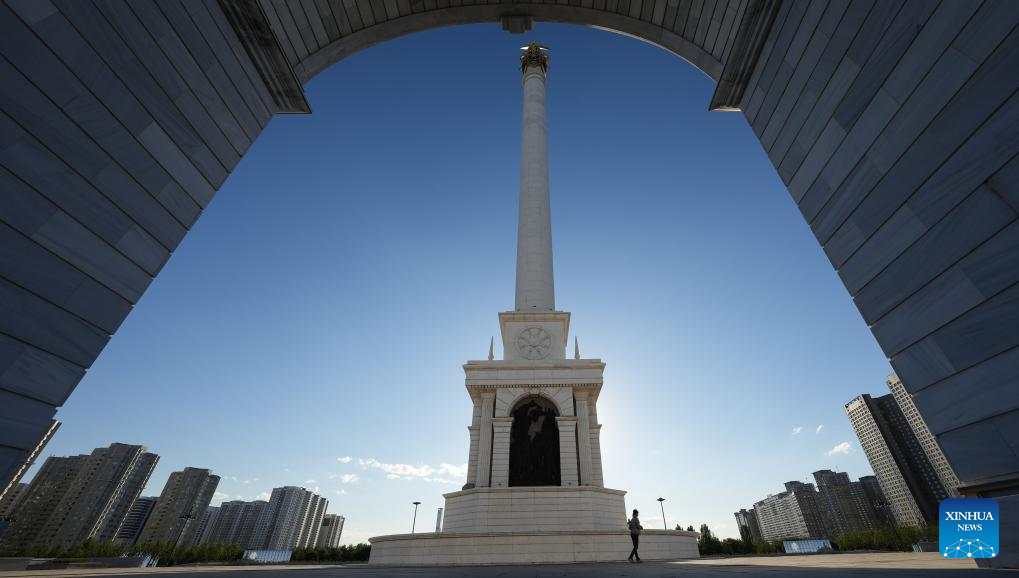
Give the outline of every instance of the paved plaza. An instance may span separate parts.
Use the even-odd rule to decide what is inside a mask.
[[[222,578],[248,575],[258,578],[474,578],[534,578],[713,577],[774,577],[790,575],[800,578],[853,576],[868,577],[988,576],[990,572],[1012,575],[1013,571],[993,571],[977,569],[973,560],[944,560],[935,553],[861,553],[788,557],[750,557],[690,560],[675,562],[650,562],[641,564],[617,563],[507,566],[469,566],[445,568],[404,568],[357,565],[264,567],[243,567],[231,566],[196,568],[192,567],[161,568],[141,570],[131,569],[0,572],[0,578],[11,578],[115,576],[185,575],[189,578]]]

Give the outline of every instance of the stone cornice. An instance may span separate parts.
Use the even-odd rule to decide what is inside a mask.
[[[520,360],[469,360],[463,366],[464,370],[479,371],[522,370],[538,370],[561,369],[569,370],[582,369],[604,369],[606,364],[598,358],[574,360],[566,359],[532,361]]]
[[[244,48],[275,104],[275,113],[311,113],[311,108],[305,97],[302,85],[286,57],[262,7],[258,0],[219,0],[220,7]]]
[[[467,390],[494,390],[508,388],[523,389],[557,387],[577,389],[580,388],[595,390],[599,390],[604,385],[600,383],[576,383],[522,384],[517,383],[493,384],[466,384]]]
[[[782,2],[782,0],[748,0],[747,4],[728,58],[724,65],[709,106],[709,111],[741,111],[745,90],[753,74]]]
[[[624,496],[627,492],[623,490],[614,489],[597,486],[519,486],[515,487],[480,487],[443,494],[444,499],[448,499],[473,494],[509,494],[525,492],[552,493],[574,494],[591,493],[600,493],[613,495]]]

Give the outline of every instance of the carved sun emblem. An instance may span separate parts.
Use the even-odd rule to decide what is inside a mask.
[[[549,355],[551,347],[551,335],[543,329],[539,327],[528,327],[519,333],[516,339],[516,345],[521,356],[527,359],[536,360],[545,358]]]

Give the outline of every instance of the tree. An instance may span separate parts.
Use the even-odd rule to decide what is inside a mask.
[[[939,528],[935,525],[921,527],[903,527],[887,526],[880,528],[858,530],[837,536],[831,540],[834,547],[839,550],[872,550],[911,551],[913,544],[922,541],[937,541]]]
[[[700,537],[698,541],[700,555],[722,554],[725,553],[722,542],[718,538],[714,536],[707,524],[702,524],[700,528]]]

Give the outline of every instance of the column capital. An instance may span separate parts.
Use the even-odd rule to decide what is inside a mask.
[[[527,46],[522,48],[525,52],[520,58],[522,72],[526,74],[528,67],[536,67],[540,69],[543,74],[547,74],[547,70],[549,57],[546,53],[548,49],[536,43],[532,43]]]

